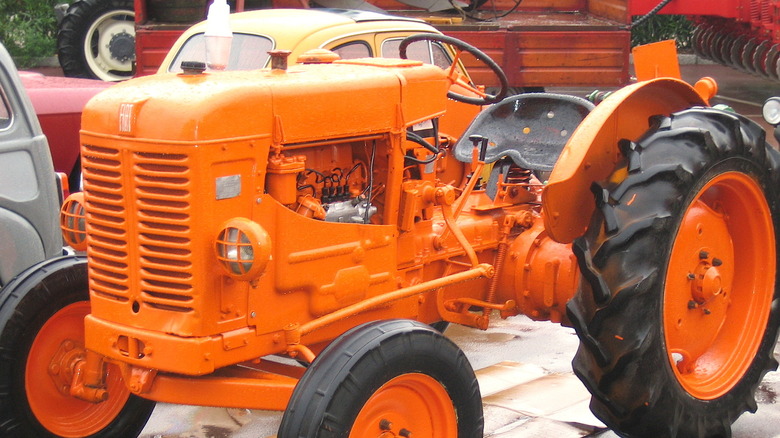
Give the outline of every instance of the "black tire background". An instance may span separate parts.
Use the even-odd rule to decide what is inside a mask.
[[[649,132],[635,143],[622,141],[620,145],[625,157],[628,176],[619,183],[594,184],[597,208],[587,233],[573,244],[584,279],[581,289],[567,306],[568,314],[581,340],[573,365],[574,371],[592,393],[591,409],[598,417],[623,437],[731,437],[731,425],[742,412],[756,410],[754,391],[766,372],[777,368],[773,353],[780,323],[780,286],[776,282],[770,318],[758,352],[747,372],[734,388],[717,399],[706,401],[691,397],[677,382],[667,358],[663,337],[661,307],[665,275],[673,238],[691,198],[709,180],[723,171],[734,170],[753,175],[760,183],[772,212],[776,238],[780,238],[778,194],[778,166],[780,155],[765,143],[765,132],[751,121],[735,114],[709,109],[693,109],[662,118],[653,118]],[[629,208],[625,205],[634,194],[641,194],[641,200]]]
[[[370,396],[387,381],[402,374],[417,372],[430,376],[442,383],[452,398],[458,420],[459,438],[483,438],[482,402],[477,381],[472,368],[462,351],[451,341],[429,326],[415,321],[405,320],[374,321],[352,329],[333,341],[314,361],[297,385],[283,417],[278,436],[282,438],[316,438],[347,437],[357,415]]]
[[[57,51],[59,62],[66,77],[99,79],[88,66],[83,48],[84,39],[89,28],[100,15],[113,10],[127,10],[129,14],[134,12],[133,0],[77,0],[70,5],[67,12],[60,25],[57,38]],[[127,73],[129,78],[132,73]]]
[[[53,436],[36,420],[27,403],[24,386],[26,359],[34,338],[47,320],[56,312],[70,304],[88,300],[86,259],[70,256],[46,261],[32,268],[13,280],[0,291],[0,437],[48,437]],[[105,429],[91,437],[135,437],[141,432],[155,406],[154,402],[131,395],[120,415]],[[38,376],[45,379],[49,376]]]

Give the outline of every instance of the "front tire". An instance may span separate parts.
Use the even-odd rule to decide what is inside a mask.
[[[356,438],[405,435],[435,438],[482,438],[483,422],[481,398],[475,375],[463,352],[451,341],[429,326],[411,320],[390,320],[373,322],[354,328],[332,342],[314,361],[296,387],[284,415],[278,436],[282,438],[308,438],[343,437]]]
[[[780,213],[777,188],[778,153],[767,146],[762,129],[741,116],[711,109],[692,109],[654,120],[651,130],[636,143],[620,142],[626,163],[604,183],[594,185],[597,208],[587,233],[573,244],[585,282],[566,308],[581,341],[573,363],[574,371],[592,393],[591,409],[601,420],[625,437],[731,437],[731,424],[744,412],[757,410],[754,393],[765,372],[778,368],[773,353],[780,323],[780,294],[777,282],[778,220]]]
[[[155,403],[132,395],[125,386],[118,369],[110,364],[106,368],[107,400],[94,404],[76,399],[68,394],[72,370],[61,365],[77,360],[84,352],[84,331],[83,320],[90,310],[85,259],[75,257],[65,257],[44,262],[12,281],[0,291],[0,436],[39,437],[127,437],[139,435],[154,408]]]

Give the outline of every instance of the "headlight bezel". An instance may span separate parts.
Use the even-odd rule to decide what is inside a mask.
[[[776,126],[780,125],[780,97],[772,97],[767,99],[762,107],[762,115],[765,121],[771,125]]]
[[[224,223],[217,234],[214,245],[216,257],[226,274],[238,280],[249,281],[256,279],[264,272],[271,257],[271,238],[265,229],[257,223],[245,218],[233,218]]]
[[[77,192],[68,196],[61,206],[60,213],[60,228],[64,241],[76,251],[85,251],[87,248],[86,214],[85,201],[83,192]]]

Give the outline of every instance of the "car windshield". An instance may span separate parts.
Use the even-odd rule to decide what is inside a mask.
[[[274,49],[274,44],[272,40],[263,36],[238,33],[234,33],[232,42],[229,62],[227,68],[229,70],[251,70],[264,68],[269,57],[267,52]],[[182,46],[168,69],[169,72],[179,73],[182,71],[181,66],[182,61],[198,61],[205,62],[205,39],[204,34],[196,34],[189,38]]]

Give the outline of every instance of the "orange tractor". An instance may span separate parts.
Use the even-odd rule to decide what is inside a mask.
[[[745,411],[756,410],[753,393],[765,372],[778,366],[772,355],[780,322],[780,300],[776,280],[780,154],[766,145],[764,131],[743,116],[707,107],[715,88],[705,79],[693,86],[672,78],[648,79],[620,89],[597,106],[576,97],[543,93],[512,96],[486,107],[459,140],[439,130],[451,84],[462,81],[455,71],[401,59],[335,60],[319,51],[288,67],[283,53],[275,53],[272,70],[205,73],[203,63],[186,63],[183,73],[148,76],[117,85],[96,96],[85,109],[82,128],[83,192],[66,200],[61,221],[68,243],[87,252],[3,289],[0,314],[0,432],[7,436],[129,436],[140,433],[156,401],[285,411],[278,437],[482,437],[483,421],[480,391],[472,368],[459,348],[434,328],[448,322],[486,329],[492,320],[520,314],[573,326],[582,341],[573,368],[592,393],[592,409],[607,425],[626,437],[675,437],[729,436],[731,423]]]

